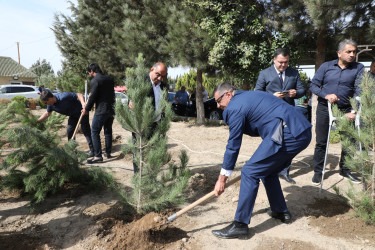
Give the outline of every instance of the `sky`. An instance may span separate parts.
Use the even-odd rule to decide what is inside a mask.
[[[62,13],[70,15],[69,4],[66,0],[0,0],[0,56],[10,57],[18,63],[18,56],[17,41],[19,45],[20,64],[29,69],[38,59],[42,60],[44,59],[51,64],[56,74],[61,68],[61,60],[63,59],[55,41],[55,37],[51,28],[54,21],[54,15],[57,13]]]
[[[20,64],[29,69],[38,59],[42,60],[44,59],[51,64],[55,74],[62,68],[61,63],[63,58],[57,46],[54,34],[51,29],[54,21],[54,16],[56,13],[70,16],[71,12],[69,9],[70,4],[65,0],[0,0],[0,56],[10,57],[18,63],[18,56],[17,41],[19,44]],[[177,76],[189,71],[189,68],[178,67],[169,69],[168,75],[174,78]],[[70,0],[75,4],[78,2],[75,0]]]

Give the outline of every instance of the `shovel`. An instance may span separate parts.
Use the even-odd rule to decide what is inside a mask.
[[[193,208],[203,202],[215,195],[215,191],[212,191],[196,201],[186,207],[182,209],[176,213],[167,218],[168,222],[170,222],[174,220],[179,216]],[[240,175],[232,179],[227,183],[225,184],[226,188],[232,185],[241,179],[241,177]]]
[[[77,124],[72,137],[70,138],[74,139],[77,131],[80,123],[82,119],[83,115],[83,113],[81,113],[80,117]]]

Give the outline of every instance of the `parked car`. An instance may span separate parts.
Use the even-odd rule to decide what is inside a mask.
[[[217,107],[217,102],[216,104],[215,98],[211,98],[204,102],[205,118],[213,120],[223,120],[222,115],[223,111]],[[180,111],[182,109],[178,109],[177,105],[179,104],[172,103],[172,109],[176,115],[192,117],[196,117],[197,116],[195,103],[192,104],[187,107],[186,112],[187,113],[181,114]]]
[[[34,86],[26,85],[0,85],[0,98],[12,99],[13,97],[18,96],[24,96],[27,98],[39,98],[40,94],[38,88]]]
[[[125,93],[115,91],[115,94],[116,102],[118,101],[122,101],[120,102],[124,105],[127,105],[128,103],[128,98]]]

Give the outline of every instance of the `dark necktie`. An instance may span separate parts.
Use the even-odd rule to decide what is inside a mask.
[[[280,80],[281,84],[282,89],[283,87],[283,79],[282,74],[284,73],[280,72],[279,75]]]

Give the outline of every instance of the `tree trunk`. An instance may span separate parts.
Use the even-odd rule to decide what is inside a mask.
[[[203,96],[202,91],[203,93],[202,82],[202,74],[203,74],[201,69],[197,69],[197,74],[196,83],[197,81],[196,88],[196,101],[197,119],[197,124],[199,125],[203,125],[205,122],[205,113],[204,109]]]
[[[139,177],[140,175],[139,182],[139,191],[137,199],[137,213],[140,214],[142,206],[141,203],[141,199],[142,193],[141,195],[142,187],[141,189],[142,183],[142,178],[143,162],[142,155],[143,151],[142,144],[142,137],[140,134],[139,151],[140,154],[139,159],[140,157],[139,166]]]
[[[323,28],[319,28],[317,32],[317,40],[316,44],[317,48],[316,55],[315,67],[315,71],[317,71],[320,66],[325,62],[326,48],[326,39],[327,31],[325,27]]]
[[[316,72],[321,65],[325,62],[326,48],[326,32],[327,32],[326,28],[320,28],[317,32],[317,40],[316,44],[317,48],[316,51],[315,72]],[[316,137],[315,131],[316,123],[316,112],[318,100],[317,102],[317,96],[313,94],[311,98],[312,98],[311,103],[312,108],[311,115],[311,122],[313,125],[312,134],[312,138]],[[313,146],[315,143],[315,139],[312,140]]]

